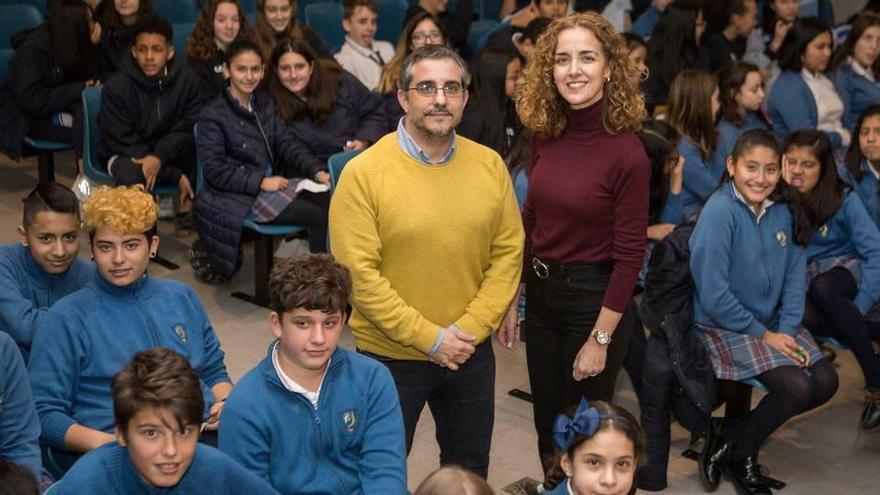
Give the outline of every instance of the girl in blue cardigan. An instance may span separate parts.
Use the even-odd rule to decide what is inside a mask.
[[[597,400],[590,404],[583,397],[573,416],[559,415],[554,423],[554,439],[561,452],[559,460],[560,466],[566,477],[547,495],[584,495],[596,493],[630,494],[635,482],[636,467],[644,461],[645,443],[644,436],[638,423],[629,411],[619,406]]]
[[[852,29],[847,39],[835,52],[831,62],[835,87],[843,102],[845,110],[843,117],[843,122],[847,129],[853,129],[860,114],[871,105],[880,104],[880,62],[880,14],[868,11],[860,14],[852,24]]]
[[[846,156],[845,167],[841,169],[841,175],[862,201],[874,223],[880,227],[880,175],[880,105],[873,105],[864,111],[859,118],[855,130],[856,138],[852,142]]]
[[[851,134],[843,124],[844,105],[830,79],[823,73],[828,69],[832,47],[832,36],[830,28],[815,17],[796,20],[787,35],[780,51],[779,66],[783,71],[775,81],[768,97],[767,106],[773,125],[773,132],[781,139],[793,130],[805,128],[816,128],[826,133],[835,150],[849,145]]]
[[[787,137],[784,144],[784,179],[797,189],[807,216],[811,220],[812,234],[806,252],[810,280],[804,322],[813,334],[837,338],[851,348],[864,375],[867,392],[861,428],[870,429],[880,426],[880,357],[875,355],[872,340],[880,341],[880,323],[870,322],[865,318],[880,297],[880,231],[869,216],[857,194],[845,189],[844,184],[838,177],[830,144],[824,134],[818,131],[807,129],[796,131]]]
[[[761,106],[764,101],[765,95],[762,75],[760,69],[756,66],[747,62],[737,61],[728,64],[718,73],[719,91],[721,107],[718,128],[722,141],[731,145],[746,131],[752,129],[766,129],[768,126],[761,112]]]
[[[737,142],[727,164],[728,179],[705,205],[689,242],[691,253],[690,266],[694,282],[694,321],[698,337],[703,341],[711,360],[716,378],[738,381],[757,377],[770,391],[750,413],[710,429],[700,462],[701,479],[708,492],[715,489],[725,468],[740,493],[771,493],[758,467],[758,451],[771,434],[789,419],[826,402],[837,389],[837,376],[832,366],[823,358],[811,336],[802,326],[806,270],[803,248],[808,227],[795,207],[797,223],[794,229],[788,200],[797,194],[780,181],[781,171],[779,143],[768,130],[746,131]]]
[[[678,154],[684,158],[683,179],[681,197],[683,213],[687,218],[701,207],[717,187],[723,171],[728,145],[722,140],[715,123],[720,107],[718,84],[714,76],[704,71],[687,70],[680,73],[673,81],[670,92],[668,111],[668,121],[681,137],[677,145]]]

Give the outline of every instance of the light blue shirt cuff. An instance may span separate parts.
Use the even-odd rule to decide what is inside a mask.
[[[428,355],[432,356],[436,353],[440,346],[445,336],[447,329],[442,327],[441,327],[440,331],[433,345],[429,351],[428,350]]]

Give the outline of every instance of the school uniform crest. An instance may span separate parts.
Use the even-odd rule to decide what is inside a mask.
[[[178,324],[174,326],[174,331],[180,339],[183,342],[187,342],[187,334],[185,329],[183,325],[182,324]]]
[[[776,235],[776,238],[781,247],[785,247],[787,242],[787,238],[786,234],[783,230],[779,230]]]
[[[343,411],[341,418],[345,427],[348,432],[353,432],[356,428],[358,423],[358,419],[355,411],[353,410]]]
[[[819,232],[822,237],[827,237],[828,235],[829,229],[827,224],[823,224],[819,229]]]

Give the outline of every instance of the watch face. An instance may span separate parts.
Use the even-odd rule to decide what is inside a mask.
[[[610,336],[607,333],[603,332],[596,332],[596,339],[598,343],[603,345],[608,344],[610,340]]]

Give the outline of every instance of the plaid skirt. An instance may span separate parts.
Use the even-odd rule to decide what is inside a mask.
[[[759,339],[747,334],[730,331],[723,329],[695,324],[696,334],[702,341],[711,359],[715,376],[719,379],[738,381],[753,377],[781,366],[796,366],[792,360],[769,346]],[[795,336],[796,342],[810,354],[810,364],[822,359],[822,355],[812,337],[804,327],[800,327]]]

